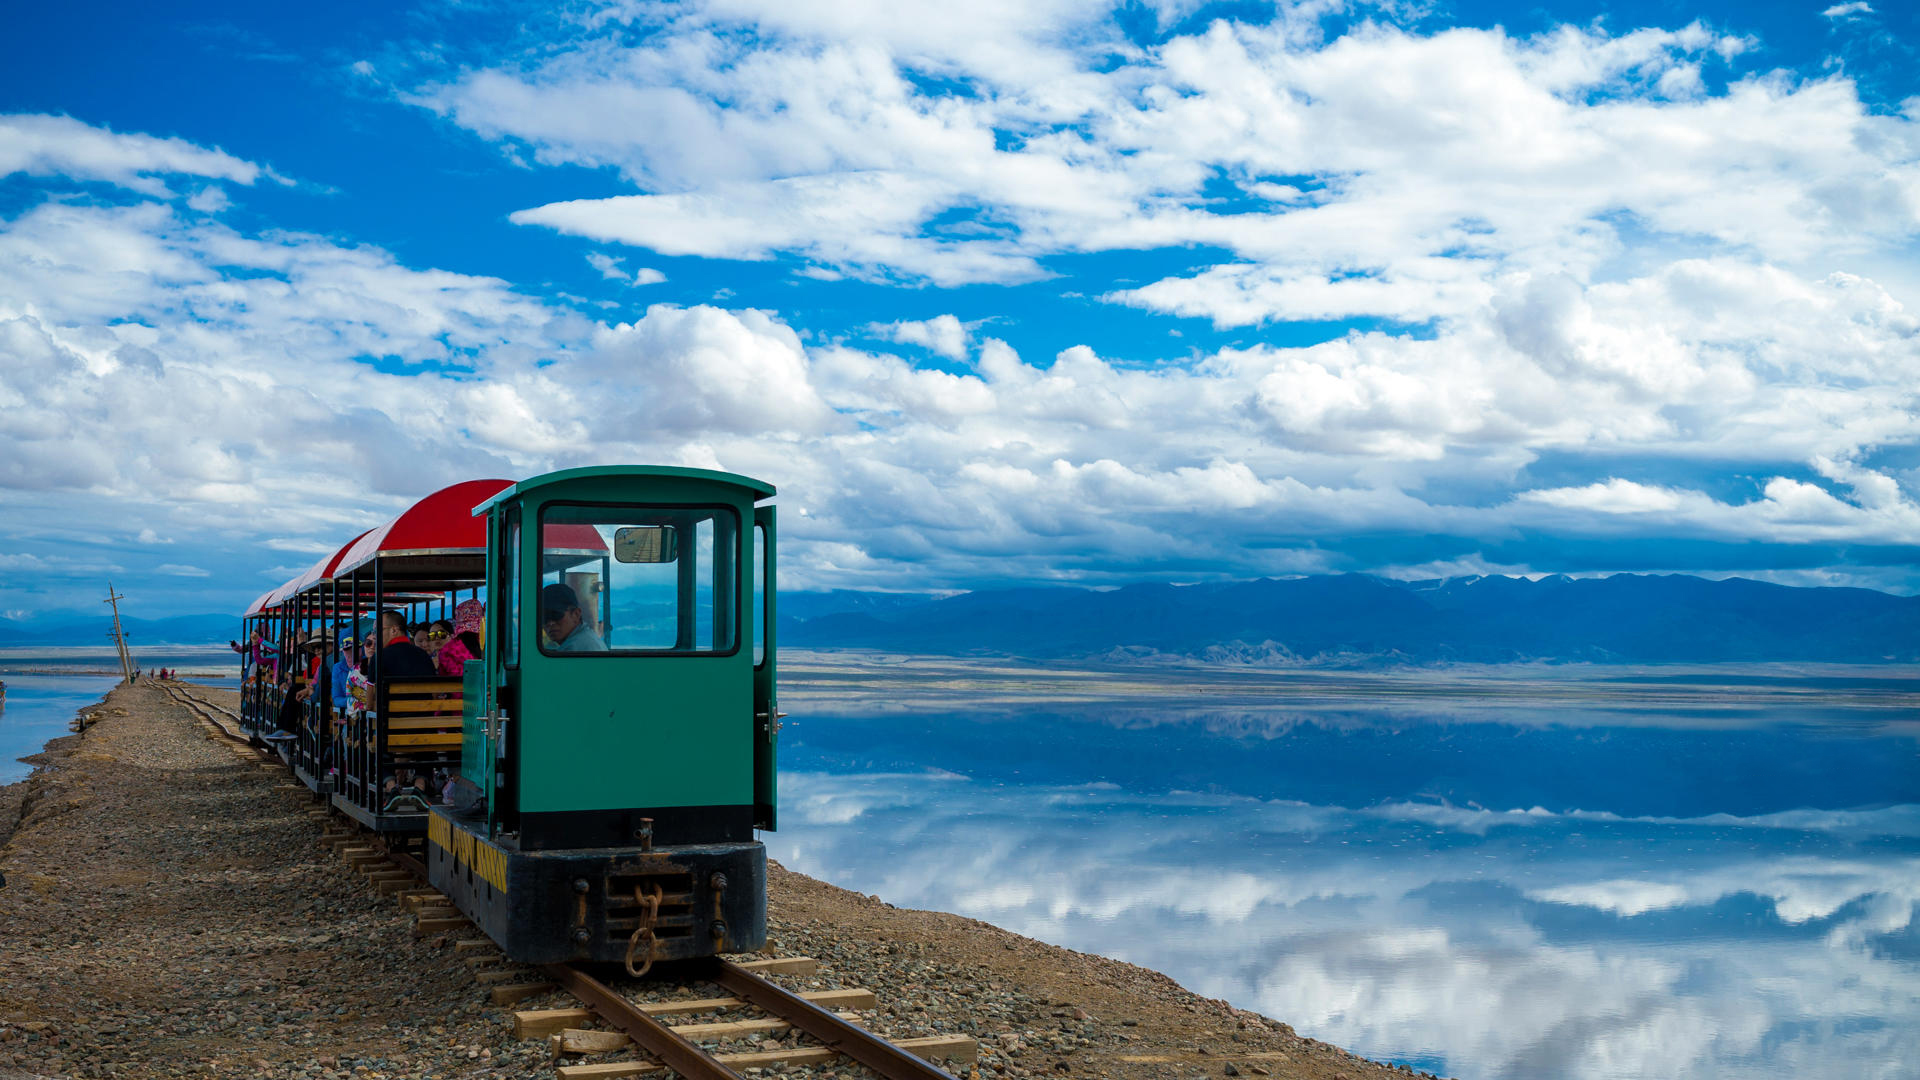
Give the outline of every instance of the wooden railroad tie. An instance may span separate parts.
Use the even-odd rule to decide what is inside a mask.
[[[761,1067],[776,1064],[814,1064],[832,1060],[840,1054],[836,1051],[822,1047],[807,1047],[789,1050],[762,1051],[713,1055],[720,1063],[739,1068]],[[977,1060],[977,1042],[969,1036],[934,1036],[894,1041],[893,1045],[928,1060],[948,1060],[971,1062]],[[630,1061],[624,1062],[562,1066],[556,1069],[557,1080],[604,1080],[663,1071],[665,1067],[654,1061]]]
[[[810,975],[817,973],[818,961],[811,957],[781,957],[777,958],[767,958],[737,962],[735,966],[748,970],[764,974]]]
[[[785,1032],[792,1028],[792,1023],[783,1019],[758,1019],[740,1021],[677,1025],[668,1027],[674,1034],[689,1042],[700,1040],[720,1040],[759,1033]],[[626,1049],[632,1042],[623,1032],[573,1028],[568,1027],[548,1037],[556,1055],[612,1052]],[[853,1022],[860,1018],[849,1012],[836,1013],[840,1019]]]
[[[784,958],[771,958],[742,962],[736,965],[754,971],[801,975],[814,973],[817,969],[817,959],[809,957],[788,957]],[[551,991],[557,988],[553,983],[545,981],[495,986],[489,995],[492,1003],[499,1006],[509,1006],[527,998]]]
[[[542,1039],[593,1020],[595,1013],[583,1008],[518,1011],[514,1016],[516,1038],[524,1039]],[[680,1015],[743,1007],[749,1003],[739,998],[724,997],[642,1004],[637,1007],[651,1016]],[[875,995],[867,989],[840,989],[805,992],[797,995],[812,1003],[836,1010],[864,1010],[876,1007]]]
[[[521,1000],[557,989],[554,983],[545,981],[495,986],[490,993],[490,998],[493,1004],[502,1006],[511,1005]]]
[[[414,932],[416,938],[422,937],[470,925],[464,917],[449,917],[423,918],[417,920]]]

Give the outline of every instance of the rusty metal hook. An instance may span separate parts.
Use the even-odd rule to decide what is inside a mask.
[[[656,958],[657,942],[654,928],[664,893],[663,886],[655,882],[644,886],[636,883],[634,890],[635,901],[641,908],[639,924],[629,940],[624,959],[624,966],[629,975],[636,978],[646,976]],[[636,969],[634,957],[644,939],[647,947],[644,961]]]

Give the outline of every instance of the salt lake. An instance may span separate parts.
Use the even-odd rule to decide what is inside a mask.
[[[118,670],[117,653],[110,648],[90,647],[0,649],[0,680],[7,684],[6,703],[0,710],[0,784],[12,783],[27,777],[33,768],[17,759],[38,753],[48,740],[68,734],[68,725],[79,709],[96,703],[121,680]],[[214,687],[237,688],[240,668],[231,650],[200,647],[148,647],[136,653],[135,662],[145,668],[172,667],[196,673],[189,681]]]
[[[8,674],[0,677],[7,683],[6,703],[0,710],[0,784],[14,783],[28,776],[33,767],[17,759],[39,752],[48,740],[68,734],[68,725],[79,709],[97,702],[121,679],[117,676],[83,675]]]
[[[816,657],[783,675],[781,829],[766,836],[771,854],[793,869],[905,906],[958,912],[1057,944],[1128,960],[1366,1055],[1461,1078],[1910,1076],[1920,1045],[1920,682],[1884,671],[1538,669],[1402,675],[1039,672],[1008,666]]]

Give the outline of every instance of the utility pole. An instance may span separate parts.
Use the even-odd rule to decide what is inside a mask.
[[[109,581],[109,596],[106,601],[112,606],[113,616],[113,629],[111,634],[116,643],[125,681],[130,684],[133,678],[133,669],[116,601],[125,597],[115,593],[113,587]]]

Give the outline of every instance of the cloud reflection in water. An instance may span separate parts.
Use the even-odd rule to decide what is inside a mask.
[[[1697,796],[1648,794],[1643,784],[1670,771],[1677,732],[1639,717],[1636,726],[1516,729],[1493,723],[1392,724],[1401,758],[1388,773],[1355,781],[1351,800],[1307,802],[1273,796],[1309,763],[1286,759],[1351,733],[1380,734],[1363,722],[1263,724],[1139,724],[1105,713],[1101,722],[945,716],[925,727],[899,719],[812,721],[786,757],[801,770],[783,774],[783,829],[767,836],[771,853],[793,868],[906,906],[955,911],[1051,942],[1163,970],[1194,990],[1269,1014],[1355,1051],[1461,1077],[1898,1076],[1920,1057],[1920,800],[1860,809],[1821,809],[1848,788],[1844,767],[1827,790],[1746,790],[1738,801],[1759,813],[1709,811]],[[1445,749],[1448,774],[1496,806],[1503,776],[1524,774],[1527,760],[1598,746],[1626,805],[1684,811],[1633,815],[1600,805],[1480,809],[1424,797],[1416,758],[1464,739],[1473,752]],[[1913,753],[1912,740],[1802,726],[1737,725],[1686,751],[1760,760],[1800,749],[1752,785],[1795,775],[1810,754],[1824,765]],[[1154,789],[1150,778],[1209,771],[1224,780],[1205,791]],[[922,764],[968,762],[965,771],[907,768],[915,735],[925,736]],[[1901,782],[1870,766],[1850,773],[1885,795]],[[1178,733],[1127,751],[1124,744],[1147,730]],[[1506,742],[1510,758],[1492,760],[1490,742]]]

